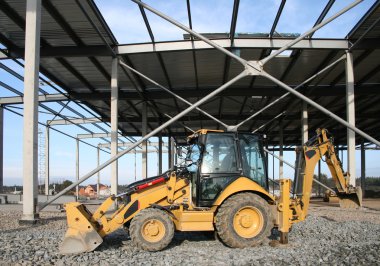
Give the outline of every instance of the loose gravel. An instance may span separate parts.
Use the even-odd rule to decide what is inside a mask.
[[[335,207],[320,206],[311,208],[310,213],[306,221],[295,225],[289,236],[289,245],[268,245],[274,243],[269,241],[259,247],[240,249],[232,249],[225,246],[210,233],[177,233],[171,245],[164,251],[151,253],[140,250],[133,246],[126,232],[121,229],[106,237],[104,242],[96,251],[77,255],[59,255],[58,249],[66,230],[65,213],[47,212],[41,212],[41,222],[36,226],[19,226],[18,221],[22,215],[19,206],[15,207],[0,205],[0,265],[119,265],[179,265],[183,264],[196,265],[380,265],[380,211],[366,208],[354,211],[341,210]]]

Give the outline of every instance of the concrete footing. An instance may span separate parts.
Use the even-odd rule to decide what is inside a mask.
[[[30,215],[25,215],[18,221],[19,225],[33,225],[37,224],[40,220],[39,214],[37,212],[36,214]]]

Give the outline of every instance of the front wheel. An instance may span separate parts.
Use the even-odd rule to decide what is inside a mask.
[[[241,193],[232,196],[225,201],[220,207],[217,213],[215,225],[219,236],[224,243],[228,246],[236,248],[242,248],[255,246],[261,243],[266,238],[270,236],[273,227],[272,216],[269,207],[269,205],[264,199],[257,195],[252,193]]]
[[[141,211],[132,219],[129,229],[130,236],[133,243],[138,247],[144,250],[149,251],[158,251],[166,248],[171,241],[174,235],[174,226],[173,222],[169,216],[166,212],[161,210],[152,208],[148,208]]]

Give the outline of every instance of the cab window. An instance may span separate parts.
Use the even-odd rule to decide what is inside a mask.
[[[203,173],[229,173],[238,171],[236,151],[235,148],[233,135],[221,134],[208,134],[205,147],[205,151],[202,162],[201,171]]]
[[[254,135],[243,134],[239,135],[240,149],[242,161],[243,175],[250,178],[259,184],[263,187],[266,187],[266,179],[264,159],[261,150],[258,137]]]

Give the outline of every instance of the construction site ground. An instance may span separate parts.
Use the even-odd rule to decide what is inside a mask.
[[[168,248],[163,251],[150,253],[140,250],[132,245],[127,232],[121,229],[106,237],[103,244],[93,252],[74,255],[59,255],[59,247],[66,230],[66,222],[65,213],[56,211],[54,207],[40,213],[41,219],[37,225],[31,226],[19,226],[17,221],[21,218],[22,210],[22,205],[0,205],[0,265],[90,265],[179,265],[183,264],[196,265],[380,265],[380,199],[369,199],[364,201],[364,207],[359,210],[340,209],[338,204],[326,203],[321,200],[313,200],[307,220],[295,225],[289,236],[289,244],[281,245],[269,240],[260,246],[242,249],[232,249],[225,246],[211,233],[176,233],[173,241]]]

